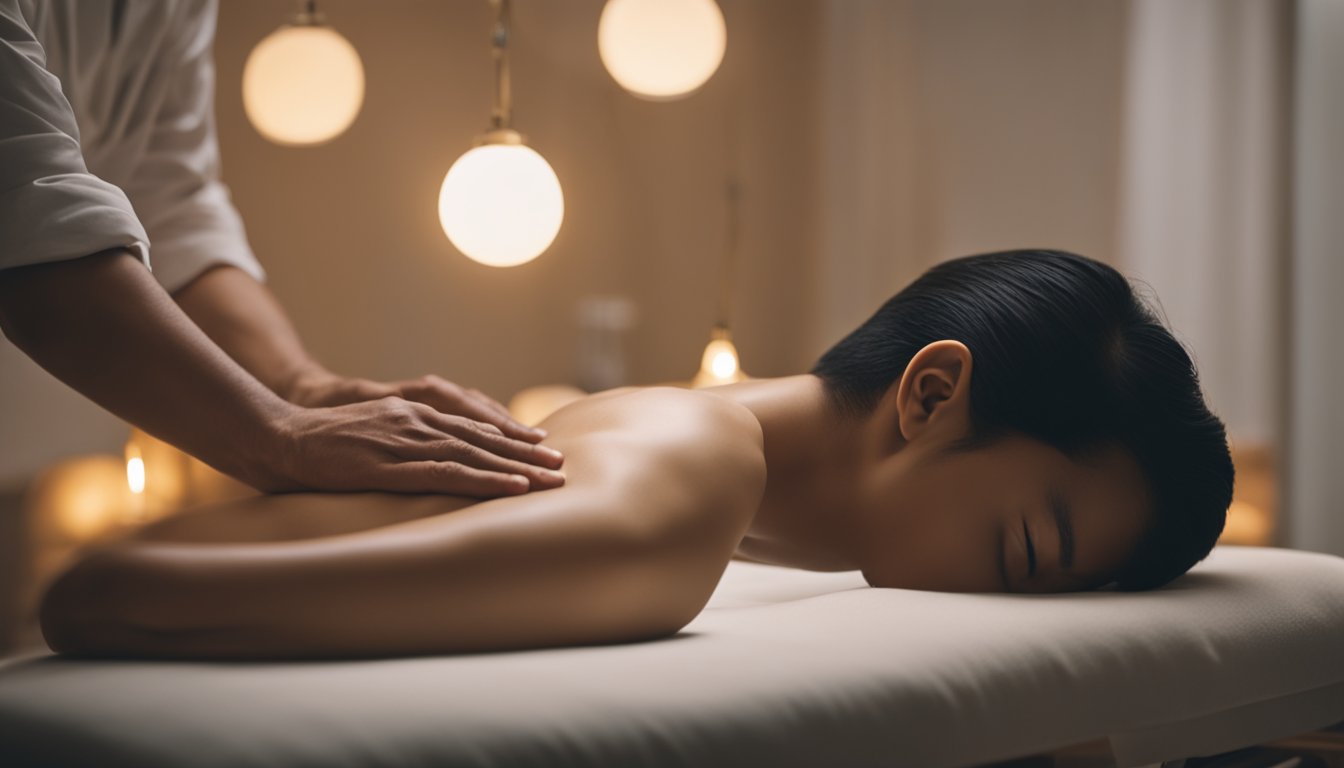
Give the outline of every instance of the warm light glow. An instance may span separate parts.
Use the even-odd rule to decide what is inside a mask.
[[[96,456],[70,459],[52,467],[34,482],[31,497],[33,523],[39,531],[55,539],[79,542],[90,540],[115,528],[120,523],[120,510],[129,500],[126,483],[125,462],[114,456]]]
[[[1221,544],[1254,545],[1269,545],[1272,535],[1272,525],[1270,519],[1263,509],[1249,503],[1233,500],[1227,511],[1224,529],[1217,542]]]
[[[246,113],[257,131],[273,142],[284,145],[309,145],[328,141],[346,130],[358,115],[364,95],[364,74],[360,58],[353,46],[337,32],[326,26],[298,25],[283,27],[262,40],[249,55],[243,71],[243,100]]]
[[[726,29],[723,14],[714,0],[609,0],[601,13],[598,31],[598,42],[600,57],[612,77],[625,89],[639,96],[655,100],[675,99],[688,94],[701,87],[717,70],[724,56],[726,45]]]
[[[126,447],[126,473],[128,487],[133,494],[143,494],[145,487],[145,465],[139,449],[134,443],[128,443]]]
[[[549,247],[560,229],[564,212],[563,194],[557,176],[544,158],[530,147],[518,144],[487,144],[473,148],[459,158],[445,176],[439,196],[439,218],[445,234],[459,251],[482,264],[501,267],[518,265],[533,260]]]
[[[585,397],[587,393],[575,387],[564,385],[547,385],[528,388],[521,391],[512,398],[507,406],[511,416],[522,424],[535,426],[561,408]]]
[[[738,361],[734,351],[730,349],[721,349],[713,353],[713,358],[710,365],[710,370],[715,377],[722,379],[726,379],[731,377],[738,371]]]
[[[741,381],[747,378],[741,370],[738,352],[726,331],[718,330],[706,347],[702,356],[701,367],[691,386],[698,387],[713,386]]]

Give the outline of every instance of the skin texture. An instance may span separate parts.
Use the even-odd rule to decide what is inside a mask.
[[[728,401],[679,390],[652,390],[583,401],[555,415],[546,426],[566,455],[571,482],[559,489],[475,504],[455,497],[279,497],[207,510],[146,530],[143,537],[93,553],[55,583],[43,603],[43,631],[54,650],[88,655],[211,658],[300,658],[435,653],[638,640],[674,633],[702,609],[751,519],[765,482],[759,427],[747,410]],[[730,438],[704,445],[705,433],[722,431]],[[202,544],[226,539],[251,543]]]
[[[181,290],[176,304],[137,259],[121,249],[72,260],[0,271],[0,327],[11,341],[48,371],[115,414],[258,489],[277,491],[312,489],[455,493],[487,498],[562,485],[560,453],[535,445],[544,434],[515,423],[490,398],[434,377],[387,384],[339,377],[321,368],[305,351],[278,303],[261,284],[234,267],[213,268]]]
[[[543,424],[568,458],[564,488],[481,503],[449,497],[307,495],[263,498],[175,517],[87,557],[55,583],[43,604],[43,632],[56,650],[89,655],[214,658],[343,657],[484,650],[644,639],[673,633],[699,613],[731,557],[822,570],[860,569],[873,586],[966,591],[1063,591],[1098,586],[1125,560],[1147,523],[1147,502],[1134,460],[1114,449],[1076,461],[1026,437],[1011,437],[974,451],[949,453],[948,447],[968,434],[971,356],[960,342],[942,340],[923,349],[870,415],[841,415],[812,375],[753,381],[709,390],[622,390],[586,398],[559,411]],[[1059,538],[1048,502],[1053,494],[1070,504],[1075,551],[1071,568],[1059,563]],[[1035,567],[1028,575],[1027,536],[1031,536]]]

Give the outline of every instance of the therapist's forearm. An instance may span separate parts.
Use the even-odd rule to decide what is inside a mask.
[[[252,484],[264,487],[270,483],[266,473],[279,440],[273,425],[295,408],[258,382],[215,345],[163,291],[145,267],[129,253],[120,249],[78,259],[0,271],[0,326],[11,341],[52,374],[117,415],[182,448],[219,469]]]
[[[293,325],[277,300],[266,286],[241,270],[229,265],[208,270],[174,294],[174,298],[185,313],[221,348],[239,364],[272,391],[289,400],[295,384],[302,376],[327,374],[326,370],[306,351]]]
[[[543,435],[515,421],[500,404],[484,394],[434,376],[387,382],[338,375],[321,366],[306,350],[284,309],[266,286],[239,268],[223,265],[207,271],[173,294],[180,307],[216,344],[269,389],[293,404],[313,408],[369,401],[394,396],[428,405],[439,411],[493,426],[510,438],[536,443]],[[542,465],[555,469],[560,465],[544,457]]]

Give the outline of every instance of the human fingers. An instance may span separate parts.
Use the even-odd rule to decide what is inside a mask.
[[[506,406],[478,389],[472,388],[465,388],[464,391],[466,395],[470,397],[499,414],[506,417],[512,417]]]
[[[442,439],[429,441],[418,441],[399,450],[398,454],[408,459],[439,462],[449,462],[484,471],[502,474],[523,476],[529,483],[529,489],[542,490],[562,486],[565,481],[564,475],[553,470],[501,456],[456,437],[445,435]]]
[[[564,455],[552,447],[512,438],[490,424],[459,417],[440,414],[430,414],[427,418],[428,425],[444,433],[461,439],[499,456],[550,469],[559,469],[564,463]]]
[[[529,479],[522,475],[485,470],[450,461],[421,460],[401,462],[386,468],[386,484],[390,490],[406,493],[438,493],[479,498],[490,498],[518,495],[528,492],[531,486]]]
[[[493,425],[507,435],[515,439],[538,442],[547,435],[544,431],[521,424],[512,418],[504,407],[476,390],[469,390],[432,374],[400,384],[403,398],[425,403],[445,414],[462,416]]]

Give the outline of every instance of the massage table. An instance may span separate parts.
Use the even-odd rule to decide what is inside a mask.
[[[1220,547],[1190,573],[1157,592],[1048,595],[952,594],[868,588],[857,572],[815,573],[733,561],[705,611],[674,638],[634,644],[350,662],[216,663],[76,661],[46,655],[0,664],[0,766],[229,766],[969,766],[1105,739],[1118,766],[1144,765],[1236,749],[1344,721],[1344,558],[1280,549]]]

